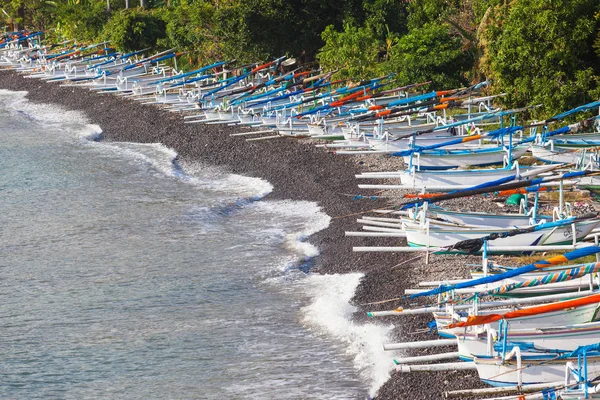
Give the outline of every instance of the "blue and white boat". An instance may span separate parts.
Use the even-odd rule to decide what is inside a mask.
[[[525,145],[518,145],[513,147],[511,156],[509,149],[504,147],[497,147],[478,149],[465,149],[449,150],[439,149],[413,153],[413,155],[403,156],[405,163],[410,166],[415,166],[417,170],[443,170],[457,168],[464,168],[476,166],[480,167],[506,164],[510,156],[514,160],[524,155],[527,151],[529,146]]]

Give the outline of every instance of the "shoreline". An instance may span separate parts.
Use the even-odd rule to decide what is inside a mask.
[[[357,230],[356,214],[376,207],[385,207],[388,202],[382,199],[354,201],[350,194],[359,192],[354,175],[364,170],[399,169],[402,161],[373,156],[357,159],[334,155],[316,147],[312,141],[283,139],[248,143],[242,138],[228,135],[239,131],[240,127],[196,124],[184,124],[182,116],[110,94],[96,94],[84,88],[62,87],[58,84],[24,78],[14,71],[0,71],[0,89],[28,91],[27,99],[35,103],[48,103],[84,112],[92,123],[102,127],[103,133],[102,140],[147,143],[160,143],[175,150],[185,161],[198,161],[223,168],[232,173],[265,179],[273,185],[273,191],[263,199],[300,200],[315,202],[332,218],[329,227],[310,236],[308,241],[319,249],[319,255],[313,259],[312,272],[324,274],[360,272],[365,275],[354,294],[353,303],[359,308],[355,316],[357,320],[367,320],[366,311],[399,307],[402,302],[392,302],[376,306],[361,307],[360,304],[397,297],[403,293],[404,288],[415,285],[418,281],[436,276],[458,276],[466,274],[465,260],[477,262],[478,257],[472,258],[461,256],[432,258],[432,264],[425,266],[421,257],[400,267],[394,267],[415,255],[399,253],[352,253],[352,246],[370,243],[367,239],[344,237],[345,230]],[[443,391],[469,387],[482,387],[476,372],[447,372],[402,374],[396,373],[379,389],[377,399],[384,400],[410,395],[414,399],[441,398]],[[424,340],[436,338],[431,334],[425,333],[411,334],[426,328],[429,316],[384,318],[376,322],[395,325],[391,340]],[[398,239],[378,239],[377,243],[384,246],[398,244]],[[426,349],[412,354],[428,354]]]

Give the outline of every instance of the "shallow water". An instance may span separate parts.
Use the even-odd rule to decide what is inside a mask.
[[[0,91],[0,237],[0,320],[1,398],[218,398],[332,399],[365,398],[386,380],[393,358],[380,349],[389,327],[353,324],[349,318],[355,309],[348,303],[361,275],[323,276],[306,273],[316,249],[301,240],[328,225],[329,219],[314,203],[259,200],[272,189],[267,181],[228,174],[206,165],[176,162],[177,153],[159,144],[109,143],[91,140],[99,137],[100,127],[90,125],[82,114],[27,102],[21,93]]]

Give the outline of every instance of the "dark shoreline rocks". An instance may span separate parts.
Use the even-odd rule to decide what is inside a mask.
[[[321,254],[314,261],[313,271],[325,274],[359,272],[365,273],[353,300],[359,308],[356,319],[366,318],[365,311],[397,307],[403,304],[398,302],[363,307],[362,304],[401,296],[406,287],[415,286],[418,280],[466,276],[465,257],[433,257],[430,265],[425,265],[422,258],[394,267],[415,254],[391,253],[352,253],[352,246],[364,244],[398,245],[398,240],[373,240],[344,237],[344,231],[358,230],[357,219],[361,212],[387,205],[385,199],[353,201],[351,194],[359,192],[354,174],[377,167],[377,159],[368,159],[361,164],[348,157],[337,156],[315,147],[311,141],[287,139],[256,142],[246,142],[243,137],[229,137],[230,133],[238,132],[241,128],[213,125],[185,124],[182,116],[109,94],[95,94],[83,88],[63,87],[55,83],[45,83],[35,79],[26,79],[14,72],[0,70],[0,89],[29,91],[27,97],[31,102],[56,104],[65,108],[83,111],[92,123],[102,127],[104,140],[149,143],[159,142],[177,151],[181,159],[202,162],[224,168],[233,173],[266,179],[275,187],[266,198],[314,201],[332,218],[329,228],[310,236],[309,241],[318,247]],[[383,400],[402,398],[419,399],[440,399],[444,391],[469,387],[482,387],[476,372],[460,372],[416,373],[405,375],[396,373],[380,389],[377,398]],[[434,339],[436,335],[420,332],[432,318],[427,316],[387,319],[381,322],[395,324],[394,339],[411,341]],[[426,354],[427,348],[420,353],[414,352],[409,355]]]

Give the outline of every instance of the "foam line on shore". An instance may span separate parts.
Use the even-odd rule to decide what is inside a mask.
[[[69,109],[49,103],[36,103],[29,101],[28,97],[29,91],[13,91],[0,89],[0,96],[11,100],[5,102],[6,106],[13,110],[21,113],[32,119],[45,124],[50,124],[57,125],[66,123],[71,124],[75,124],[88,125],[90,122],[84,112]]]
[[[389,340],[389,335],[393,328],[393,325],[355,322],[351,318],[358,308],[350,304],[356,289],[364,275],[360,273],[343,274],[321,275],[313,274],[308,277],[304,284],[309,295],[312,299],[310,304],[302,308],[302,322],[308,327],[332,336],[347,345],[347,353],[352,356],[355,367],[365,382],[369,384],[370,395],[375,396],[378,390],[390,377],[390,373],[393,368],[393,354],[383,350],[383,344]]]
[[[368,388],[370,396],[374,396],[381,385],[387,381],[393,368],[393,355],[383,350],[383,343],[387,342],[394,326],[387,324],[354,322],[353,317],[357,309],[351,302],[356,289],[365,274],[359,273],[323,275],[311,273],[306,274],[289,272],[266,281],[287,290],[290,283],[293,290],[306,296],[306,304],[298,312],[300,323],[318,337],[323,337],[342,347],[352,360],[354,368]],[[324,213],[321,207],[316,202],[280,200],[276,201],[265,200],[254,204],[245,212],[255,212],[259,215],[273,215],[273,221],[285,220],[286,231],[282,233],[283,245],[299,258],[301,262],[306,262],[319,255],[319,248],[306,240],[315,233],[324,230],[330,225],[331,217]],[[289,263],[283,264],[284,270],[298,262],[294,259]]]

